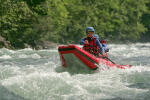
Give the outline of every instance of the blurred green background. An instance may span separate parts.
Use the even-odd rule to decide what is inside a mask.
[[[0,0],[0,36],[10,43],[11,46],[15,48],[24,48],[25,44],[29,45],[34,48],[40,41],[50,41],[56,43],[62,43],[66,44],[71,43],[79,43],[80,39],[86,35],[85,31],[86,27],[91,26],[95,28],[96,32],[100,37],[100,39],[106,39],[110,43],[118,43],[123,42],[121,43],[132,42],[146,42],[150,41],[150,0]]]

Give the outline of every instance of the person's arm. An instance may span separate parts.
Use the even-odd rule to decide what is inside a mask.
[[[99,39],[96,39],[96,45],[99,46],[100,49],[102,54],[106,53],[105,52],[104,48],[103,48],[101,43],[100,43]]]
[[[82,38],[80,42],[80,45],[84,45],[85,39],[86,38]]]
[[[107,44],[103,44],[105,52],[109,52],[109,47],[108,49]]]

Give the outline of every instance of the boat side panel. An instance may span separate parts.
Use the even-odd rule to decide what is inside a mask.
[[[60,54],[61,59],[62,63],[62,65],[66,67],[66,65],[67,67],[66,62],[63,56],[63,55],[71,53],[69,54],[73,54],[79,59],[87,66],[92,69],[98,68],[97,67],[95,63],[97,62],[94,63],[94,61],[92,62],[84,56],[83,56],[80,54],[75,50],[71,50],[69,51],[61,51]]]

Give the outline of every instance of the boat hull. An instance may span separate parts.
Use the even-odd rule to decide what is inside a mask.
[[[109,68],[115,67],[119,68],[124,69],[127,67],[132,67],[129,65],[123,65],[115,64],[107,59],[108,58],[98,57],[97,57],[93,55],[79,47],[75,45],[71,44],[72,45],[65,45],[67,46],[63,45],[59,46],[58,50],[59,52],[60,57],[62,64],[62,66],[66,67],[71,66],[72,62],[73,63],[79,64],[82,68],[82,66],[85,66],[89,68],[94,70],[98,68],[99,67],[98,65],[102,64],[107,66]]]

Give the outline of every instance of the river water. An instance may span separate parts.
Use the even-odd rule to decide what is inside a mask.
[[[33,50],[28,48],[19,50],[9,50],[5,48],[0,49],[0,100],[150,100],[150,43],[141,44],[140,42],[135,44],[123,44],[125,45],[117,44],[112,44],[108,45],[110,49],[109,56],[113,61],[119,64],[129,64],[134,65],[129,69],[106,69],[99,72],[91,73],[75,73],[73,74],[65,70],[61,65],[57,48],[55,48],[44,50]],[[72,65],[76,64],[72,61]],[[101,67],[102,65],[98,65]]]

